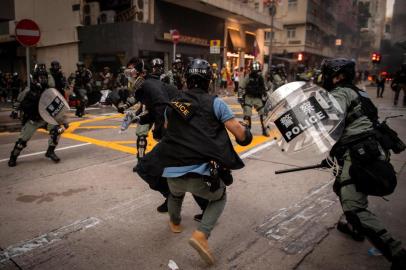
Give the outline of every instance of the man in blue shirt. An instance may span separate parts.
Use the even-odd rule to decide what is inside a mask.
[[[194,59],[187,68],[186,75],[188,90],[183,92],[169,103],[167,114],[166,128],[166,134],[153,150],[140,160],[138,173],[142,176],[148,174],[155,174],[161,172],[160,176],[166,177],[170,191],[168,203],[168,210],[170,217],[169,226],[172,232],[178,233],[182,231],[180,214],[183,200],[186,192],[190,192],[194,195],[209,201],[197,230],[193,232],[189,242],[199,253],[202,258],[209,264],[214,264],[214,258],[208,246],[208,238],[223,210],[226,202],[226,190],[225,183],[232,184],[231,170],[244,168],[244,164],[235,151],[228,135],[227,130],[235,136],[237,143],[244,146],[249,144],[253,140],[249,129],[242,125],[234,117],[229,107],[220,99],[207,93],[212,76],[211,67],[207,61],[199,59]]]

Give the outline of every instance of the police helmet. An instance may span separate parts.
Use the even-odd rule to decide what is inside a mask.
[[[61,65],[60,65],[59,61],[54,60],[54,61],[51,62],[51,69],[56,71],[61,69]]]
[[[207,91],[213,76],[212,69],[210,65],[206,60],[200,59],[194,59],[194,60],[190,62],[186,70],[186,74],[185,75],[188,88],[188,89],[199,88]]]
[[[13,77],[18,77],[18,73],[16,72],[14,72],[13,75]]]
[[[34,67],[32,78],[34,82],[39,83],[44,87],[47,87],[48,81],[48,73],[46,69],[46,65],[43,63],[37,63]]]
[[[259,62],[257,61],[253,61],[251,65],[251,71],[257,71],[255,72],[260,71],[261,71],[261,66]]]
[[[344,75],[340,83],[352,83],[355,77],[355,61],[351,59],[341,58],[334,59],[324,59],[321,66],[321,70],[323,78],[322,77],[323,82],[322,83],[323,87],[327,90],[331,90],[334,86],[333,82],[333,78],[341,74]]]
[[[164,72],[164,63],[162,59],[158,58],[154,58],[151,62],[152,69],[152,73],[155,75],[162,75]]]
[[[78,61],[76,65],[78,69],[84,69],[85,67],[84,63],[81,61],[79,61],[79,63]]]

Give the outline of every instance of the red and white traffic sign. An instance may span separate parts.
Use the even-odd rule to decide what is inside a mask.
[[[23,19],[18,22],[15,29],[15,35],[18,42],[22,45],[27,47],[36,45],[39,42],[41,34],[40,30],[38,26],[34,21],[27,19]]]
[[[174,29],[175,30],[171,30],[172,39],[173,43],[176,43],[174,44],[178,43],[180,38],[180,34],[178,30]]]

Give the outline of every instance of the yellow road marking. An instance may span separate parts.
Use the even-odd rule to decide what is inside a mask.
[[[114,143],[121,144],[136,144],[136,140],[131,140],[133,141],[129,140],[131,141],[113,141]]]
[[[121,114],[114,114],[116,115],[98,117],[93,119],[84,120],[70,123],[70,128],[63,133],[61,137],[83,142],[90,143],[95,145],[114,150],[130,154],[136,154],[137,151],[135,147],[126,146],[125,144],[134,144],[137,142],[135,140],[123,141],[109,141],[101,140],[72,133],[77,129],[116,129],[120,126],[81,126],[81,124],[87,123],[91,123],[104,120],[123,117]],[[256,146],[272,139],[278,134],[276,130],[271,130],[271,137],[258,136],[254,136],[253,140],[251,144],[247,146],[234,145],[235,151],[240,154],[253,148]],[[152,137],[152,133],[149,132],[147,140],[147,152],[151,150],[157,143]],[[39,130],[42,132],[47,132],[44,130]],[[233,136],[228,135],[232,138],[233,142]]]
[[[121,127],[119,126],[80,126],[75,129],[117,129]]]

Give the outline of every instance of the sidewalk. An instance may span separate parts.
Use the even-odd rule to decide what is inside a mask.
[[[12,132],[19,131],[21,127],[21,121],[18,119],[13,119],[9,116],[12,110],[11,105],[10,103],[1,103],[0,106],[0,132],[7,132],[5,131]]]

